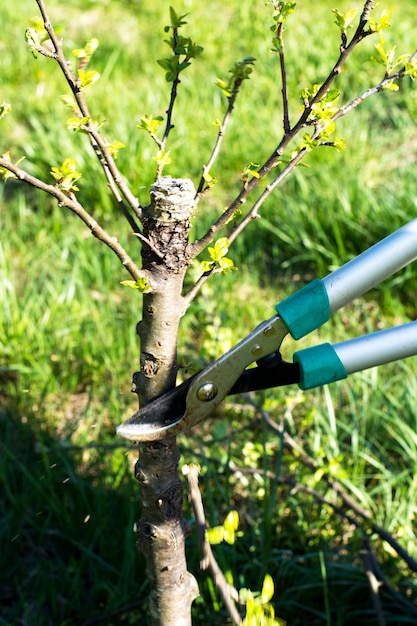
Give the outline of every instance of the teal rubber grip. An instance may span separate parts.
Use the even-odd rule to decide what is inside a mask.
[[[326,288],[322,280],[316,279],[277,305],[276,309],[294,339],[300,339],[319,327],[329,320],[331,311],[329,299]]]
[[[342,362],[331,344],[326,343],[296,352],[293,357],[294,362],[299,364],[300,368],[300,380],[299,387],[303,390],[309,389],[347,378],[348,374]]]

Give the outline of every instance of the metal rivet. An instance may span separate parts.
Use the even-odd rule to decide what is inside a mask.
[[[275,335],[275,330],[273,326],[269,326],[265,328],[263,332],[264,332],[264,335],[268,337],[271,336]]]
[[[258,357],[262,356],[263,350],[261,346],[257,344],[253,346],[252,351],[252,355],[256,358],[260,358]]]
[[[218,388],[214,383],[210,382],[205,382],[207,383],[202,384],[197,391],[197,397],[200,401],[204,402],[208,402],[212,400],[217,396],[218,392]]]

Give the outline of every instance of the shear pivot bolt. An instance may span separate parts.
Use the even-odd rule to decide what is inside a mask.
[[[207,383],[202,384],[197,391],[197,397],[200,401],[204,402],[208,402],[212,400],[216,397],[218,393],[218,389],[215,384],[210,382],[205,382]]]
[[[257,344],[253,346],[252,351],[252,355],[256,358],[258,358],[262,356],[263,350],[261,345]]]

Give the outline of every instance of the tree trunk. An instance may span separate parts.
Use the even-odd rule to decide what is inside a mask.
[[[162,177],[151,190],[151,203],[146,212],[143,222],[144,234],[153,245],[143,247],[142,267],[152,274],[152,293],[144,294],[142,319],[137,328],[141,344],[140,371],[134,379],[140,407],[174,386],[177,372],[177,338],[180,319],[184,313],[182,293],[184,275],[189,263],[186,256],[191,215],[195,204],[195,189],[190,180]],[[198,587],[194,578],[187,570],[185,552],[186,523],[182,516],[183,488],[178,472],[179,450],[174,436],[163,440],[139,444],[139,457],[136,467],[136,475],[142,486],[142,516],[137,525],[138,547],[146,556],[148,578],[150,583],[150,609],[153,626],[191,626],[191,604],[198,594]]]

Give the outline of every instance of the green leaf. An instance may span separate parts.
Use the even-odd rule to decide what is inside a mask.
[[[26,28],[25,35],[26,42],[28,46],[34,57],[34,58],[38,58],[38,51],[41,46],[40,38],[35,28]]]
[[[70,158],[66,158],[60,167],[55,166],[51,168],[51,173],[54,178],[58,181],[58,187],[66,192],[73,191],[78,191],[78,187],[76,187],[75,182],[81,177],[81,173],[77,171],[77,167],[75,161]]]
[[[97,49],[99,46],[99,40],[95,38],[91,38],[93,39],[88,40],[85,47],[76,49],[72,51],[74,56],[79,59],[86,61],[88,61]]]
[[[67,119],[67,128],[76,132],[82,130],[83,130],[83,126],[84,126],[89,123],[88,122],[90,118],[88,117],[84,117],[80,118],[76,117],[72,117]]]
[[[410,59],[405,62],[405,74],[411,78],[414,81],[417,77],[417,59],[410,60]]]
[[[211,187],[217,183],[217,179],[214,177],[208,172],[204,172],[203,174],[203,178],[208,187]]]
[[[273,18],[276,23],[282,23],[286,20],[289,15],[293,13],[296,7],[296,2],[270,2],[270,4],[273,4],[274,8],[273,14]]]
[[[5,182],[9,179],[12,178],[16,178],[16,175],[5,167],[1,166],[3,167],[0,167],[0,173],[2,177]],[[2,154],[2,158],[9,162],[9,163],[13,163],[12,162],[10,158],[10,152],[7,151],[6,153]],[[21,157],[15,164],[16,166],[20,164],[20,162],[24,160],[25,157]]]
[[[77,109],[77,105],[75,100],[72,96],[68,94],[61,95],[61,100],[64,104],[66,106],[69,108],[73,109]]]
[[[129,280],[121,281],[120,285],[121,284],[130,288],[138,290],[142,293],[147,293],[150,291],[150,287],[148,282],[145,277],[141,277],[136,280],[136,281],[132,280]]]
[[[259,178],[260,176],[257,170],[258,170],[259,166],[259,163],[250,162],[244,169],[242,173],[242,180],[245,182],[249,180],[251,178]]]
[[[178,15],[172,6],[170,6],[170,13],[171,27],[174,28],[178,29],[179,28],[187,23],[184,19],[186,17],[190,14],[188,13],[184,14],[180,16]]]
[[[227,531],[231,532],[235,532],[238,528],[239,526],[239,515],[237,511],[235,510],[231,510],[226,517],[224,523],[224,527]]]
[[[1,103],[0,106],[0,119],[4,118],[11,110],[11,105],[8,103]]]
[[[208,272],[215,268],[219,269],[224,273],[235,270],[237,269],[232,260],[226,257],[229,247],[229,239],[226,237],[222,237],[217,240],[214,245],[208,248],[208,252],[211,260],[205,260],[201,262],[200,266],[203,272]]]
[[[338,9],[334,9],[331,11],[335,14],[336,18],[335,22],[342,32],[346,31],[352,27],[352,23],[356,16],[358,9],[353,9],[349,10],[345,13],[341,13]]]
[[[267,604],[272,598],[274,594],[274,583],[272,577],[268,574],[266,574],[264,578],[263,585],[261,593],[261,600],[262,604]]]
[[[347,149],[346,148],[346,142],[342,139],[335,139],[333,142],[333,146],[339,151]]]
[[[253,71],[253,66],[257,58],[250,56],[246,56],[240,61],[235,63],[233,67],[229,72],[231,76],[227,82],[221,79],[217,79],[215,85],[219,87],[227,98],[230,98],[235,90],[239,87],[243,80],[249,79],[250,75]]]
[[[399,86],[393,81],[389,81],[383,85],[383,90],[392,91],[394,92],[399,90]]]
[[[120,149],[122,149],[126,147],[124,143],[120,141],[116,140],[113,143],[108,146],[109,153],[114,157],[112,158],[117,159],[118,155]]]
[[[239,513],[235,510],[231,510],[226,517],[223,525],[224,529],[224,540],[230,545],[234,544],[235,540],[236,531],[238,530],[239,522]],[[226,259],[222,259],[223,262]]]
[[[163,122],[164,117],[160,116],[156,116],[154,117],[149,115],[145,115],[140,118],[140,122],[136,125],[138,129],[147,131],[150,134],[155,134]]]
[[[216,241],[213,247],[209,247],[208,250],[211,259],[216,263],[223,257],[227,254],[229,247],[229,239],[226,237],[222,237]]]
[[[380,19],[378,20],[371,16],[369,20],[369,27],[371,32],[379,32],[390,27],[391,26],[390,22],[391,16],[389,10],[384,10],[381,14]]]
[[[224,527],[222,526],[217,526],[206,530],[206,537],[208,541],[211,545],[217,545],[223,542],[224,538]]]
[[[162,167],[171,163],[170,152],[171,151],[167,151],[159,150],[156,155],[153,159],[158,165]]]
[[[100,79],[100,75],[97,71],[93,70],[88,70],[86,71],[82,69],[78,69],[78,76],[80,83],[80,89],[84,89],[93,85]]]
[[[213,261],[209,261],[205,260],[200,263],[201,271],[205,273],[208,272],[209,272],[215,267],[215,263]]]

